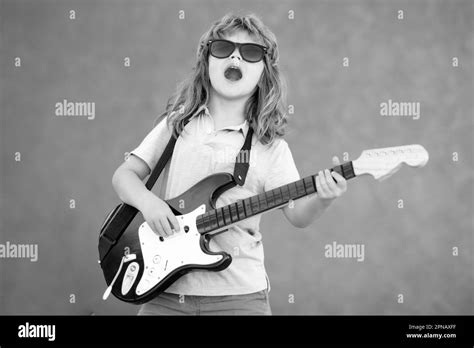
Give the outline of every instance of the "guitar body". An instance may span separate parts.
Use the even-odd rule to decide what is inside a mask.
[[[217,173],[203,179],[181,195],[165,201],[176,216],[180,226],[180,232],[169,237],[163,238],[153,232],[141,215],[138,213],[101,264],[105,279],[108,286],[113,282],[111,290],[113,295],[123,301],[136,304],[147,302],[162,292],[181,276],[193,270],[219,271],[228,267],[232,260],[231,256],[224,252],[213,252],[209,250],[209,242],[211,235],[201,235],[196,226],[196,217],[206,211],[214,209],[218,197],[225,191],[236,185],[233,176],[228,173]]]

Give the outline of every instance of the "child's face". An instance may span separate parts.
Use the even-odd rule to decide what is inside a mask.
[[[236,47],[233,53],[228,58],[217,58],[209,54],[209,73],[211,84],[211,88],[220,96],[229,99],[239,99],[251,96],[255,89],[264,69],[264,64],[263,59],[258,62],[251,63],[244,60],[241,56],[238,48]],[[254,43],[261,44],[250,36],[246,31],[237,31],[222,38],[237,43]],[[239,79],[239,73],[228,68],[231,66],[238,67],[241,72],[241,78]]]

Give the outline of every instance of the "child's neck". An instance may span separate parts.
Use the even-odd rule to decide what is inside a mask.
[[[208,106],[209,111],[212,116],[214,120],[215,128],[218,129],[229,126],[233,126],[242,124],[245,120],[244,112],[245,102],[247,100],[241,99],[231,100],[227,100],[220,98],[212,98],[211,96]]]

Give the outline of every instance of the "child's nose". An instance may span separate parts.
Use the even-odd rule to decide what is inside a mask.
[[[235,48],[234,52],[231,54],[230,58],[232,59],[236,58],[240,60],[242,60],[242,59],[240,55],[239,49],[237,48]]]

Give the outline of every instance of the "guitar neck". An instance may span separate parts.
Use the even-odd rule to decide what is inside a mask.
[[[290,201],[299,199],[303,197],[317,192],[315,178],[317,175],[311,175],[291,183],[278,187],[274,189],[236,202],[222,207],[210,210],[198,216],[196,222],[197,228],[201,234],[205,234],[219,230],[222,230],[238,222],[267,211],[287,205]],[[347,180],[357,176],[354,172],[352,161],[334,167],[330,171],[336,171]]]

